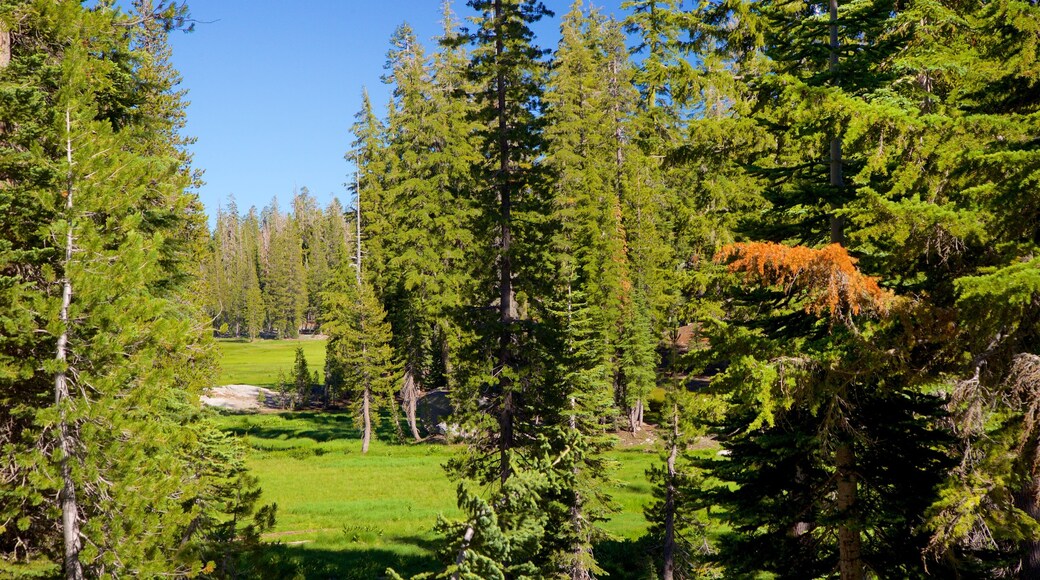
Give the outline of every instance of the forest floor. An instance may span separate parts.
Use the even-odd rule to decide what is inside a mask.
[[[263,570],[272,577],[292,576],[294,569],[307,578],[381,579],[389,567],[406,576],[438,569],[436,524],[439,517],[457,518],[455,483],[447,478],[443,467],[459,448],[440,442],[396,443],[392,429],[384,422],[368,454],[360,454],[360,435],[350,414],[320,411],[247,413],[218,411],[217,423],[225,431],[239,436],[248,449],[246,463],[263,488],[261,503],[277,503],[276,527],[262,537],[267,543],[261,557]],[[652,427],[634,434],[618,433],[618,446],[608,454],[612,467],[609,493],[618,510],[600,525],[607,535],[596,547],[597,558],[613,578],[643,578],[650,571],[646,541],[641,539],[648,528],[642,510],[653,499],[645,470],[661,461],[659,442]],[[298,344],[303,346],[311,369],[324,367],[324,341],[320,340],[291,341],[219,342],[223,367],[221,377],[231,384],[276,385],[278,372],[289,374]],[[699,452],[713,453],[710,445]]]

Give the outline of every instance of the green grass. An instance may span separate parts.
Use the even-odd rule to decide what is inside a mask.
[[[247,463],[264,488],[262,502],[278,504],[276,528],[264,538],[272,544],[264,553],[270,570],[299,569],[306,578],[380,578],[388,566],[406,575],[437,569],[434,528],[438,515],[458,518],[455,487],[441,466],[458,451],[454,446],[430,443],[397,445],[375,440],[367,456],[360,453],[360,435],[346,413],[295,413],[217,416],[220,427],[241,437],[248,448]],[[616,577],[633,577],[645,555],[638,539],[647,531],[642,508],[652,499],[644,471],[660,458],[655,449],[632,447],[611,451],[615,466],[610,493],[621,510],[601,527],[613,537],[597,547],[597,556]],[[303,346],[310,370],[324,370],[325,339],[218,341],[221,358],[220,384],[276,385],[280,371],[289,376],[297,346]]]
[[[258,340],[251,342],[235,339],[217,339],[220,358],[220,373],[217,384],[246,384],[270,387],[276,387],[280,371],[289,379],[294,364],[296,347],[303,347],[310,372],[318,371],[320,380],[324,380],[323,376],[325,361],[325,339],[304,338],[296,340]]]
[[[360,453],[360,437],[349,416],[335,413],[286,413],[254,415],[220,415],[217,420],[223,430],[239,435],[249,448],[247,463],[253,473],[259,477],[263,490],[262,502],[278,504],[276,528],[264,539],[282,544],[271,548],[268,555],[300,568],[307,577],[379,578],[388,566],[408,575],[436,568],[434,527],[439,513],[451,519],[460,515],[455,505],[455,485],[446,476],[442,466],[457,450],[454,446],[433,443],[397,445],[375,440],[367,456]],[[608,549],[619,553],[618,558],[626,558],[646,529],[641,509],[651,499],[644,472],[658,457],[656,452],[634,448],[613,450],[611,457],[616,460],[612,496],[623,509],[602,526],[614,537]]]

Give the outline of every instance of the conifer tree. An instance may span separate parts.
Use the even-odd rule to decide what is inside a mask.
[[[623,350],[621,334],[624,312],[631,288],[618,180],[617,132],[611,83],[615,68],[605,37],[611,33],[610,23],[595,12],[587,14],[581,2],[576,2],[562,20],[562,36],[547,86],[546,166],[552,173],[554,188],[554,252],[558,276],[551,301],[555,309],[551,324],[561,329],[560,352],[553,380],[565,388],[568,456],[559,461],[570,469],[561,473],[561,494],[557,500],[566,511],[550,513],[552,529],[559,529],[549,547],[564,574],[570,578],[590,578],[601,571],[593,556],[593,542],[603,535],[594,525],[609,511],[609,499],[602,491],[604,460],[599,454],[610,446],[603,427],[614,422],[613,383],[619,367],[618,353]]]
[[[277,201],[273,200],[271,205],[265,210],[262,227],[266,246],[266,260],[263,265],[264,290],[269,328],[282,337],[296,337],[302,324],[307,301],[306,278],[304,268],[302,240],[298,224],[291,214],[284,214],[280,212]]]
[[[364,232],[366,271],[376,289],[386,286],[385,276],[389,250],[384,246],[393,238],[393,225],[390,218],[394,215],[394,202],[385,186],[388,158],[386,154],[386,129],[374,112],[367,90],[363,90],[362,108],[355,116],[356,120],[350,131],[355,137],[351,150],[344,157],[356,167],[355,180],[347,186],[356,195],[360,205],[356,208],[355,223],[360,219],[362,228],[352,228]],[[361,240],[356,238],[355,243],[361,245]]]
[[[903,280],[933,275],[917,261],[908,270],[859,228],[879,219],[876,192],[897,189],[905,135],[916,131],[913,106],[887,99],[894,87],[887,63],[899,43],[898,11],[881,4],[840,6],[834,1],[828,5],[797,7],[771,3],[708,8],[699,15],[709,37],[697,39],[715,57],[720,37],[729,59],[757,79],[748,88],[748,113],[769,140],[761,154],[750,148],[750,165],[762,180],[767,204],[756,220],[742,223],[744,234],[788,244],[736,244],[721,254],[734,272],[746,272],[753,288],[740,297],[758,313],[731,311],[731,324],[713,337],[716,347],[730,359],[729,369],[713,383],[732,405],[717,427],[730,458],[709,463],[714,475],[736,484],[734,492],[719,488],[709,498],[726,508],[734,533],[719,543],[721,562],[736,574],[768,569],[783,574],[794,562],[805,577],[840,572],[842,578],[862,578],[872,570],[916,574],[926,539],[913,522],[922,520],[946,461],[941,400],[926,389],[936,377],[917,371],[928,366],[926,349],[907,351],[903,325],[924,313],[896,298],[878,301],[887,293],[860,272],[846,249],[856,251],[864,268],[901,292]],[[896,450],[884,444],[892,439],[915,442]],[[741,14],[741,27],[729,26],[735,13]]]
[[[617,178],[617,122],[612,118],[614,102],[610,91],[612,55],[604,49],[609,23],[597,14],[586,15],[579,1],[563,19],[560,46],[554,56],[553,70],[547,86],[547,167],[553,172],[555,221],[558,225],[554,249],[560,260],[559,269],[567,284],[574,283],[572,290],[583,294],[592,310],[599,358],[611,377],[615,376],[623,315],[631,291],[626,234],[622,220],[620,189]]]
[[[436,69],[431,65],[410,27],[404,25],[395,32],[388,57],[386,81],[394,84],[394,103],[388,121],[388,170],[386,187],[397,202],[393,208],[395,241],[406,249],[389,258],[383,300],[390,312],[396,341],[395,351],[403,357],[404,374],[401,392],[413,438],[419,439],[415,416],[415,406],[419,391],[445,384],[446,367],[451,366],[444,353],[453,334],[452,309],[458,307],[464,270],[461,251],[468,238],[464,225],[466,202],[457,193],[465,185],[468,168],[460,167],[462,148],[458,142],[469,138],[456,132],[465,110],[452,102],[438,85],[460,75],[459,62],[446,62],[451,53],[442,54]]]
[[[186,190],[193,176],[177,139],[179,99],[169,91],[176,81],[152,61],[165,38],[152,30],[142,33],[132,19],[107,5],[88,10],[75,2],[24,2],[10,5],[3,22],[14,27],[10,64],[0,74],[0,90],[12,98],[3,100],[4,186],[0,203],[7,211],[2,259],[4,312],[22,324],[0,330],[0,377],[3,471],[17,485],[0,489],[0,546],[6,571],[79,577],[110,575],[186,575],[200,572],[205,551],[235,540],[240,530],[234,524],[223,541],[206,538],[242,489],[237,468],[219,476],[205,469],[206,463],[237,454],[226,442],[203,437],[212,428],[199,418],[198,394],[209,379],[210,359],[190,296],[188,264],[200,244],[201,222],[196,198]],[[165,5],[145,15],[173,26],[183,9]],[[147,50],[134,46],[139,33],[148,37]]]
[[[344,264],[337,272],[322,299],[328,306],[323,327],[329,338],[326,348],[328,364],[334,370],[343,387],[352,393],[353,407],[362,431],[362,453],[367,453],[372,436],[372,415],[378,416],[379,410],[395,406],[394,395],[398,374],[390,345],[392,338],[389,324],[385,321],[386,315],[373,290],[357,268]]]
[[[491,488],[488,500],[473,498],[460,483],[460,501],[467,521],[449,530],[462,536],[451,543],[457,551],[451,570],[463,571],[490,558],[505,577],[529,577],[553,574],[552,550],[541,551],[546,522],[536,505],[551,495],[545,486],[564,492],[557,478],[545,475],[559,468],[551,458],[564,452],[563,389],[549,380],[549,343],[554,340],[555,328],[546,321],[542,298],[549,283],[543,260],[547,207],[539,156],[542,146],[542,124],[537,115],[541,103],[542,51],[533,45],[530,25],[550,12],[539,2],[523,0],[470,1],[475,12],[472,30],[467,30],[454,42],[468,42],[472,47],[469,81],[472,85],[480,149],[484,156],[475,167],[473,241],[468,261],[486,268],[475,272],[475,289],[463,332],[469,334],[460,370],[464,376],[453,400],[474,436],[467,452],[451,463],[453,473]],[[497,537],[522,536],[498,552],[488,553]]]
[[[921,335],[941,368],[960,379],[949,386],[960,460],[932,511],[932,554],[973,574],[1034,576],[1040,573],[1040,543],[1035,530],[1038,517],[1034,412],[1037,350],[1036,202],[1032,192],[1038,173],[1036,76],[1036,6],[1024,1],[946,7],[942,12],[922,5],[902,15],[913,35],[896,61],[904,97],[922,111],[917,172],[906,172],[891,192],[878,192],[893,220],[888,226],[874,221],[875,237],[897,236],[909,253],[926,256],[933,270],[923,283],[930,287],[931,310],[954,319],[956,330],[921,325]],[[908,195],[916,187],[930,191],[926,198]]]

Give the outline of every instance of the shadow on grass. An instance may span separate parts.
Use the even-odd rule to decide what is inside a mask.
[[[599,564],[607,574],[606,578],[641,580],[654,580],[658,577],[654,561],[651,556],[652,548],[648,539],[644,537],[639,539],[609,540],[597,543],[594,547],[593,552]]]
[[[434,541],[419,536],[395,537],[397,543],[417,546],[429,554],[403,554],[382,548],[332,550],[309,548],[304,545],[270,544],[250,562],[250,577],[269,579],[288,579],[293,578],[363,580],[387,578],[386,569],[391,568],[405,578],[424,572],[443,570],[443,565],[432,553],[437,547]],[[602,542],[595,546],[594,552],[600,565],[612,578],[638,580],[654,580],[657,576],[647,540],[619,540]]]
[[[354,417],[348,412],[312,411],[299,411],[265,415],[255,423],[247,419],[245,424],[225,427],[223,431],[238,436],[246,435],[260,439],[278,440],[299,439],[310,439],[318,443],[339,440],[361,439],[361,431],[356,425]],[[411,440],[397,436],[404,433],[395,429],[389,413],[384,411],[381,417],[374,419],[374,436],[376,440],[389,444],[406,443]],[[224,412],[228,415],[247,416],[241,413]]]
[[[424,572],[438,570],[438,562],[432,555],[402,554],[381,548],[333,550],[309,548],[303,545],[270,544],[254,557],[248,577],[268,579],[293,579],[297,578],[318,579],[367,580],[387,578],[386,571],[390,567],[405,578]]]
[[[258,423],[249,422],[245,424],[226,427],[225,432],[239,436],[246,435],[262,439],[292,439],[307,438],[319,443],[341,439],[360,439],[360,433],[354,424],[353,418],[349,414],[306,412],[284,413],[276,415],[263,415]],[[279,420],[271,419],[275,417]]]

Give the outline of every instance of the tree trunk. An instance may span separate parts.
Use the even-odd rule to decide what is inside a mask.
[[[455,562],[456,570],[451,576],[451,580],[459,580],[460,576],[460,572],[458,569],[464,562],[466,557],[466,553],[474,535],[475,531],[474,526],[468,525],[464,533],[463,541],[457,554]]]
[[[454,384],[453,373],[453,364],[451,358],[451,351],[448,336],[448,330],[442,326],[440,331],[441,335],[441,345],[440,349],[442,362],[444,370],[446,386],[451,389]]]
[[[1035,579],[1040,578],[1040,541],[1027,539],[1020,543],[1021,557],[1019,577],[1025,579]],[[1040,502],[1038,496],[1038,490],[1040,490],[1040,482],[1035,475],[1031,480],[1028,488],[1016,494],[1016,505],[1034,519],[1040,521]]]
[[[830,141],[830,184],[837,191],[844,187],[842,161],[842,147],[840,134],[834,134]],[[830,24],[829,28],[830,38],[830,55],[829,70],[835,76],[839,63],[838,14],[838,0],[829,0]],[[831,213],[829,218],[830,224],[830,242],[844,245],[844,231],[845,218]],[[831,212],[835,210],[838,204],[831,204]],[[832,82],[838,83],[835,77]]]
[[[370,411],[370,388],[367,384],[363,391],[362,411],[363,419],[363,428],[362,451],[363,455],[368,452],[371,437],[372,429]]]
[[[499,388],[502,398],[499,416],[499,428],[500,480],[504,484],[512,474],[509,456],[513,445],[514,397],[509,369],[512,364],[511,356],[512,340],[512,301],[513,297],[511,259],[511,184],[509,178],[510,162],[510,145],[508,139],[508,122],[506,106],[506,80],[500,66],[496,74],[499,171],[497,179],[500,207],[500,245],[500,317]],[[504,53],[502,0],[494,0],[494,23],[496,39],[496,57],[500,60]]]
[[[861,538],[856,511],[857,495],[857,480],[854,449],[850,443],[844,442],[836,449],[837,505],[838,516],[840,522],[838,530],[840,574],[841,580],[861,580],[865,577],[861,556]]]
[[[663,565],[662,580],[673,580],[675,568],[676,541],[675,537],[676,487],[676,463],[678,452],[679,437],[678,420],[678,407],[673,404],[672,415],[672,430],[667,467],[664,509],[665,520],[664,525],[663,556]]]
[[[416,413],[417,407],[418,391],[414,377],[410,366],[405,369],[403,384],[401,391],[402,400],[408,424],[412,435],[415,441],[418,442],[422,440],[419,434],[417,427]]]
[[[575,538],[570,576],[571,580],[594,580],[592,575],[585,564],[589,552],[588,539],[583,511],[583,500],[580,494],[575,493],[575,498],[570,510],[571,524],[575,534]],[[571,412],[568,422],[571,430],[578,429],[576,413],[577,403],[575,397],[571,396],[569,400]],[[571,469],[576,479],[580,471],[577,464]]]
[[[8,65],[11,59],[11,38],[10,33],[2,23],[0,23],[0,68],[4,68]]]
[[[55,376],[55,403],[59,410],[58,443],[61,453],[59,469],[63,485],[58,495],[62,514],[65,576],[69,580],[82,580],[84,576],[79,556],[81,550],[79,513],[75,486],[71,471],[71,463],[76,447],[75,437],[66,420],[66,410],[69,399],[69,387],[66,369],[69,334],[69,309],[72,297],[72,284],[68,274],[73,255],[73,162],[71,132],[71,114],[66,108],[66,138],[68,171],[65,195],[67,227],[66,244],[63,264],[62,297],[60,316],[62,331],[58,338],[56,353],[59,369]],[[6,31],[0,36],[8,36]],[[9,35],[7,47],[9,51]]]
[[[1040,476],[1035,467],[1040,457],[1040,447],[1035,431],[1028,439],[1029,444],[1019,453],[1025,465],[1032,468],[1030,476],[1024,489],[1018,491],[1015,495],[1015,505],[1035,520],[1040,521]],[[1032,539],[1024,539],[1020,544],[1021,557],[1019,577],[1026,579],[1040,578],[1040,541]]]

